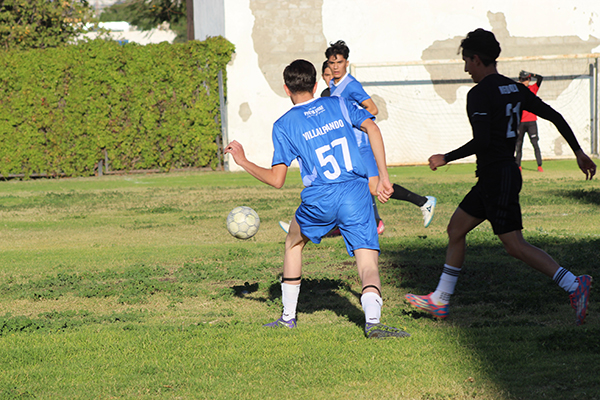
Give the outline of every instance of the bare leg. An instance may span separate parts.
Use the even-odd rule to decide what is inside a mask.
[[[302,235],[298,224],[295,218],[294,218],[290,225],[289,232],[286,238],[283,273],[283,278],[296,278],[301,277],[302,271],[302,250],[309,239]],[[285,282],[289,284],[296,285],[300,284],[301,279],[291,281],[287,280]]]
[[[477,218],[470,215],[461,209],[457,208],[451,219],[447,228],[447,232],[449,237],[449,241],[446,256],[446,264],[461,269],[464,262],[466,249],[466,235],[477,226],[485,220]]]
[[[526,263],[526,264],[552,278],[553,278],[560,266],[553,258],[544,251],[528,243],[523,237],[521,229],[507,233],[499,235],[498,236],[503,243],[508,254]]]
[[[378,266],[378,259],[379,253],[377,250],[367,249],[358,249],[354,251],[359,275],[363,287],[372,285],[381,290],[381,285]],[[373,287],[369,287],[364,290],[364,293],[372,292],[375,293],[380,294],[378,290]]]

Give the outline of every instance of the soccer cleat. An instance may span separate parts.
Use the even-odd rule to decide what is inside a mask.
[[[385,229],[385,226],[382,220],[380,220],[377,227],[377,231],[378,235],[384,234],[383,233]]]
[[[278,328],[295,328],[296,326],[296,319],[294,318],[288,321],[284,321],[282,316],[279,319],[273,322],[266,324],[263,325],[263,327]]]
[[[283,221],[279,221],[279,225],[281,228],[286,234],[289,233],[290,223],[287,223]]]
[[[427,200],[427,201],[424,205],[420,207],[423,215],[424,223],[424,227],[427,228],[430,224],[433,218],[435,209],[437,203],[437,199],[434,197],[430,196],[426,196]]]
[[[573,308],[576,312],[576,325],[580,325],[583,324],[587,314],[587,308],[589,300],[589,296],[591,287],[591,284],[593,280],[591,276],[587,275],[583,275],[576,278],[579,284],[577,288],[574,292],[569,295],[570,303]]]
[[[365,323],[365,334],[368,339],[374,338],[381,339],[379,338],[398,337],[410,337],[410,334],[400,329],[392,327],[387,326],[380,323],[373,324],[369,323]]]
[[[540,166],[537,167],[538,172],[544,172],[543,168]]]
[[[425,311],[429,313],[435,317],[442,319],[447,317],[449,313],[448,304],[440,305],[436,305],[430,298],[432,293],[428,294],[430,295],[422,296],[411,294],[405,295],[406,300],[415,307]]]

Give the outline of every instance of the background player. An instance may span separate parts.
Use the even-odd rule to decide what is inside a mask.
[[[329,97],[330,95],[330,89],[329,85],[331,81],[333,78],[333,74],[329,66],[328,60],[325,60],[322,65],[322,78],[325,83],[326,83],[327,87],[327,88],[322,91],[320,95],[320,97]]]
[[[285,181],[288,167],[296,158],[299,162],[304,188],[301,195],[302,201],[296,212],[286,239],[282,283],[283,314],[280,318],[264,326],[295,328],[296,324],[296,310],[300,289],[302,266],[302,250],[309,240],[316,243],[335,226],[339,227],[350,255],[355,256],[362,287],[361,303],[365,314],[365,335],[370,338],[411,336],[404,331],[381,324],[380,319],[382,303],[378,265],[379,245],[375,222],[371,210],[371,198],[368,188],[367,172],[361,158],[352,127],[360,127],[369,135],[380,177],[376,190],[380,201],[386,202],[392,192],[385,161],[385,151],[380,131],[368,112],[354,106],[344,98],[334,97],[313,98],[317,87],[315,66],[304,60],[296,60],[284,69],[285,90],[295,106],[274,123],[273,135],[274,154],[271,168],[263,168],[247,160],[242,146],[234,140],[225,148],[225,153],[230,153],[237,164],[259,180],[276,188],[281,188]]]
[[[516,159],[517,165],[521,168],[522,149],[525,131],[527,132],[531,143],[533,147],[537,163],[537,168],[539,172],[543,172],[541,152],[539,146],[539,140],[536,119],[537,121],[537,116],[529,111],[524,110],[522,114],[521,123],[519,126],[516,144]],[[537,94],[543,80],[543,76],[522,70],[519,75],[519,82],[520,82],[527,87],[535,94]],[[536,83],[531,86],[531,77],[536,78]]]
[[[462,52],[465,68],[477,85],[470,90],[467,96],[467,110],[473,133],[473,139],[461,147],[446,154],[436,154],[429,158],[430,167],[433,171],[449,162],[475,154],[477,159],[477,183],[465,197],[453,215],[447,228],[449,239],[444,268],[437,289],[427,296],[405,295],[409,303],[439,318],[445,318],[448,314],[448,305],[465,258],[466,234],[487,219],[509,254],[550,277],[569,294],[571,305],[576,311],[576,324],[581,325],[586,316],[592,278],[588,275],[576,276],[556,263],[547,253],[525,241],[522,234],[522,221],[519,198],[522,181],[521,174],[514,160],[516,133],[523,108],[552,122],[569,144],[576,156],[579,167],[590,180],[596,172],[596,165],[581,149],[571,129],[562,116],[524,86],[497,73],[496,60],[500,53],[500,46],[492,32],[478,29],[468,34],[461,42]]]
[[[367,110],[374,116],[378,114],[378,109],[374,102],[355,78],[347,72],[348,65],[349,49],[345,42],[340,40],[330,45],[325,53],[328,63],[333,75],[333,80],[330,81],[331,96],[339,96],[347,98],[357,105]],[[420,207],[424,220],[424,226],[428,227],[433,217],[437,200],[431,196],[420,196],[397,184],[393,184],[394,191],[391,198],[410,202]],[[355,130],[356,137],[364,160],[369,171],[369,186],[373,196],[378,181],[374,158],[369,145],[369,138],[361,130]],[[374,215],[378,221],[378,232],[383,233],[384,225],[379,217],[376,204],[373,200]]]

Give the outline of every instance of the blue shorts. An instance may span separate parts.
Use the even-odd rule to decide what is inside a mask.
[[[350,181],[325,185],[306,187],[301,194],[302,202],[296,212],[295,216],[303,235],[313,242],[320,243],[322,238],[336,226],[338,226],[346,244],[347,252],[354,257],[354,250],[363,248],[380,251],[376,224],[372,204],[372,197],[369,191],[367,179],[357,179]]]

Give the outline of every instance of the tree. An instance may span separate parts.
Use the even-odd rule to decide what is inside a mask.
[[[70,43],[81,33],[86,31],[85,24],[92,19],[93,11],[87,0],[0,0],[0,45],[6,49],[11,48],[44,48],[61,46]]]
[[[170,27],[177,35],[175,42],[185,42],[187,38],[186,0],[126,0],[121,2],[114,4],[103,11],[99,18],[101,22],[116,21],[126,21],[142,30],[149,30],[165,22],[169,23]]]

